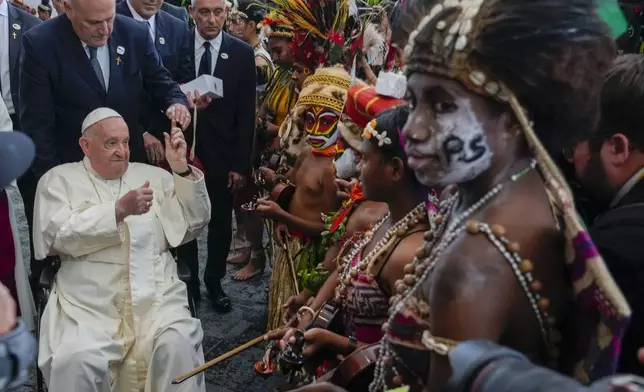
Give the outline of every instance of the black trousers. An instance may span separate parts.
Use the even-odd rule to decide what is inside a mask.
[[[207,287],[215,288],[226,275],[226,262],[232,238],[232,220],[233,196],[228,188],[228,174],[209,175],[206,167],[206,184],[211,204],[212,213],[208,229],[207,248],[207,263],[204,275],[204,282]],[[177,248],[177,257],[187,263],[193,277],[198,277],[198,257],[196,241],[192,241]],[[198,281],[192,283],[199,285]]]

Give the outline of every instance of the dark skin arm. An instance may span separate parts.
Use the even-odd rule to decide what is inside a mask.
[[[291,214],[286,211],[280,209],[281,212],[276,220],[283,223],[287,225],[290,230],[294,230],[302,232],[307,235],[313,237],[317,237],[321,234],[324,229],[324,224],[322,221],[318,222],[310,221]]]
[[[431,288],[422,287],[423,297],[427,298],[427,291],[431,291],[429,304],[431,309],[432,331],[433,336],[451,340],[458,342],[473,339],[488,340],[498,342],[505,330],[508,322],[507,317],[512,314],[513,301],[509,300],[523,295],[520,291],[514,275],[507,262],[493,245],[482,235],[465,237],[461,240],[454,242],[445,254],[449,256],[438,261]],[[447,357],[431,352],[429,376],[426,384],[428,391],[442,391],[452,373]]]
[[[395,285],[396,281],[404,277],[404,267],[413,259],[417,249],[424,243],[423,232],[419,232],[410,235],[399,243],[380,272],[380,283],[386,285],[385,289],[390,293]],[[315,328],[309,331],[305,334],[305,338],[311,341],[313,347],[317,348],[323,346],[328,347],[341,354],[346,355],[350,354],[350,341],[347,337],[325,330]],[[332,280],[334,288],[337,283],[337,278],[330,277],[325,284]],[[367,344],[358,341],[358,348]],[[375,269],[377,274],[378,267],[376,264]]]

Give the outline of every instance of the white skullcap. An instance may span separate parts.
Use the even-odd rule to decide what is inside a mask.
[[[105,119],[114,117],[123,118],[120,114],[112,109],[104,107],[93,110],[87,115],[82,124],[81,133],[84,134],[87,129],[93,125]]]

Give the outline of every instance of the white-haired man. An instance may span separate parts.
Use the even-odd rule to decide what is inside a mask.
[[[170,380],[204,362],[201,344],[203,334],[200,321],[191,317],[187,307],[186,285],[178,279],[175,263],[168,249],[195,238],[209,222],[211,208],[202,172],[186,164],[186,143],[180,130],[173,127],[171,134],[165,133],[166,157],[174,174],[150,165],[129,162],[129,131],[123,118],[112,109],[100,108],[90,113],[82,124],[82,134],[79,142],[85,156],[82,161],[58,166],[46,173],[38,184],[34,215],[34,246],[37,260],[57,254],[62,262],[41,323],[39,366],[50,390],[70,392],[144,391],[149,392],[184,391],[205,391],[203,376],[173,386]]]

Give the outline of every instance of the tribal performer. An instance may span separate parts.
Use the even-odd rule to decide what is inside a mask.
[[[341,64],[345,59],[354,57],[358,39],[361,33],[359,21],[351,14],[349,3],[344,0],[322,2],[312,1],[308,3],[286,0],[279,0],[274,13],[294,27],[294,35],[291,47],[297,67],[298,62],[305,61],[309,70],[324,66],[308,77],[302,87],[296,104],[289,117],[292,121],[285,122],[282,127],[288,126],[287,136],[281,138],[282,147],[287,140],[286,153],[298,158],[288,176],[277,176],[269,180],[273,186],[284,181],[295,185],[282,192],[279,203],[272,200],[260,200],[256,210],[262,217],[276,221],[274,233],[279,246],[286,245],[277,251],[269,293],[269,329],[275,329],[282,324],[282,306],[288,298],[306,288],[315,294],[328,275],[328,271],[321,271],[316,267],[324,258],[326,250],[322,243],[321,233],[325,227],[320,215],[338,209],[335,180],[336,168],[334,160],[338,159],[337,172],[345,171],[343,163],[353,164],[353,159],[341,159],[343,155],[352,153],[348,146],[359,148],[360,133],[353,133],[354,127],[339,127],[351,80],[350,76]],[[284,244],[287,231],[292,237]],[[303,147],[308,140],[309,146]]]
[[[406,163],[407,159],[400,141],[400,131],[406,122],[409,111],[406,105],[383,112],[368,124],[364,131],[361,151],[363,155],[360,165],[360,179],[365,199],[388,204],[388,213],[375,221],[363,232],[355,233],[345,246],[349,249],[338,258],[338,268],[327,281],[333,289],[330,293],[321,291],[316,299],[317,305],[301,307],[298,312],[299,325],[295,329],[307,330],[304,334],[304,359],[312,359],[323,350],[335,354],[348,355],[360,347],[378,342],[382,336],[381,325],[387,320],[389,299],[396,291],[396,283],[405,276],[403,270],[423,242],[423,233],[430,229],[425,199],[427,192],[418,182]],[[342,309],[341,330],[335,331],[315,327],[312,322],[321,304],[326,302]],[[294,333],[294,329],[285,329],[268,334],[268,338],[277,339],[284,337],[280,345],[284,347]],[[318,377],[335,365],[335,361],[328,361],[316,372]]]
[[[410,385],[412,390],[443,391],[451,371],[446,354],[460,341],[475,339],[490,340],[519,351],[535,362],[575,376],[585,383],[614,372],[622,334],[628,322],[630,310],[577,216],[569,188],[547,151],[560,151],[591,132],[597,124],[600,83],[616,51],[606,25],[600,20],[594,2],[583,0],[526,2],[522,0],[407,0],[400,13],[400,26],[409,40],[404,54],[411,114],[404,131],[409,164],[422,184],[429,186],[458,185],[444,192],[434,229],[417,255],[405,268],[405,278],[397,282],[379,351],[372,391],[381,391],[390,386]]]
[[[322,264],[331,273],[335,270],[336,262],[350,247],[351,239],[355,234],[364,232],[387,212],[387,204],[364,199],[364,194],[358,183],[337,179],[336,181],[342,188],[346,188],[346,199],[338,211],[325,217],[325,228],[322,234],[328,248],[325,258]],[[382,94],[376,93],[375,88],[360,83],[348,89],[348,98],[345,107],[345,113],[351,121],[344,121],[341,126],[351,126],[363,130],[379,113],[407,103],[405,101],[390,97],[395,91],[384,89],[380,90]],[[308,302],[310,307],[318,311],[327,299],[331,298],[335,288],[335,284],[331,284],[328,278],[314,302],[310,290],[302,290],[299,295],[291,297],[285,304],[283,319],[285,323],[292,318],[297,310]],[[342,156],[342,160],[353,159],[359,163],[361,145],[358,149],[358,156],[347,154]],[[349,178],[352,174],[341,171],[336,174],[342,178]],[[354,167],[355,165],[336,165],[336,167]]]
[[[316,74],[308,78],[291,116],[304,117],[305,129],[310,146],[301,152],[294,168],[287,177],[275,176],[271,182],[276,185],[284,181],[292,183],[295,187],[285,189],[282,193],[292,192],[292,197],[285,202],[283,195],[274,199],[280,201],[260,200],[257,210],[263,217],[276,221],[275,235],[279,245],[283,245],[287,227],[290,236],[295,236],[289,241],[289,251],[277,251],[271,284],[269,304],[269,328],[274,329],[281,325],[282,306],[289,297],[305,288],[315,294],[328,275],[327,271],[319,271],[316,267],[324,258],[326,247],[322,245],[324,226],[321,214],[337,210],[338,204],[335,181],[336,173],[343,173],[349,178],[356,173],[353,151],[359,147],[360,134],[353,133],[354,127],[340,125],[342,112],[346,99],[350,81],[349,76],[342,67],[319,69]],[[290,263],[297,260],[295,268],[299,287],[295,288]],[[304,250],[299,249],[301,244],[307,244]],[[286,275],[280,277],[280,270]],[[343,155],[350,159],[342,159]]]

